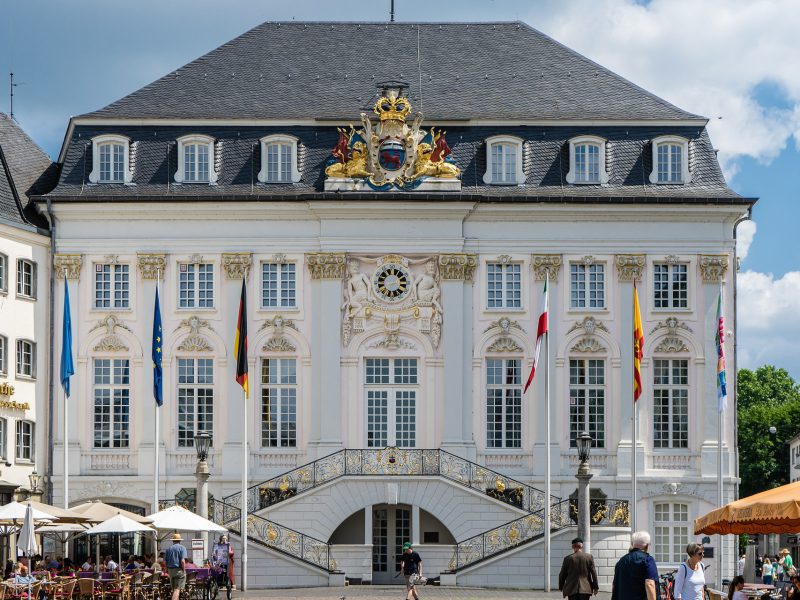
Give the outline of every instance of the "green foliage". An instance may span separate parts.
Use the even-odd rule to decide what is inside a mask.
[[[767,365],[752,371],[743,368],[738,372],[737,383],[738,421],[738,439],[741,485],[739,496],[744,497],[790,482],[788,441],[800,432],[800,387],[785,370]],[[776,427],[775,435],[769,433],[769,427]]]

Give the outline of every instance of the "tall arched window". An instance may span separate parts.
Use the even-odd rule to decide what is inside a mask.
[[[178,139],[178,166],[175,176],[175,181],[179,183],[216,183],[217,179],[215,160],[215,143],[213,138],[203,135],[188,135]]]
[[[369,357],[364,359],[364,382],[366,413],[366,439],[368,447],[377,447],[394,446],[411,448],[416,447],[417,441],[416,417],[420,383],[419,368],[419,359],[411,357]]]
[[[566,176],[566,181],[571,184],[602,184],[607,183],[609,178],[606,170],[605,139],[594,136],[580,136],[570,140],[569,144],[570,152],[570,169]]]
[[[297,153],[298,139],[293,136],[285,135],[271,135],[260,139],[261,149],[261,169],[258,175],[258,180],[263,183],[295,183],[299,181],[301,176],[298,167],[298,158]]]
[[[523,384],[522,357],[492,357],[486,359],[486,445],[488,449],[522,448],[522,388]]]
[[[592,447],[605,448],[605,407],[607,379],[606,370],[606,361],[603,357],[585,357],[573,357],[569,359],[569,392],[570,396],[569,411],[569,430],[570,447],[576,447],[576,441],[581,432],[586,431],[592,438]]]

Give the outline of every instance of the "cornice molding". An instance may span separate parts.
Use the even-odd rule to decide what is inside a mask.
[[[326,253],[308,253],[305,255],[307,264],[312,280],[340,280],[344,278],[346,262],[346,253],[337,253],[330,252]]]
[[[143,280],[163,280],[166,267],[166,253],[139,253],[137,256],[139,269]]]
[[[53,264],[57,279],[62,279],[66,276],[67,280],[79,280],[82,264],[82,254],[65,254],[59,253],[54,255],[53,260]]]
[[[532,254],[531,259],[536,281],[543,281],[548,280],[557,283],[562,262],[562,254]]]

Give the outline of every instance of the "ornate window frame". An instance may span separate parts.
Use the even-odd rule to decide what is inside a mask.
[[[298,146],[299,138],[291,135],[283,134],[273,134],[260,138],[261,167],[257,177],[259,182],[267,184],[296,183],[300,181],[301,177],[301,173],[298,167]],[[274,180],[268,179],[268,146],[275,144],[282,145],[287,143],[290,147],[290,156],[291,164],[289,170],[289,180],[278,179]],[[280,167],[278,171],[280,176]]]
[[[216,311],[218,303],[218,285],[217,264],[213,259],[198,255],[192,255],[182,259],[177,260],[177,264],[175,282],[177,292],[176,296],[176,310],[181,312],[190,311]],[[210,266],[211,270],[211,306],[199,306],[200,266]],[[195,306],[182,306],[181,289],[181,275],[188,274],[190,265],[196,267],[194,277],[193,291],[191,300],[195,302]]]
[[[218,177],[216,170],[216,142],[213,137],[203,134],[188,134],[177,139],[177,169],[174,176],[174,182],[184,184],[208,184],[212,185],[217,183]],[[208,147],[208,180],[195,180],[187,181],[185,170],[185,147],[194,144],[206,144]]]
[[[133,176],[130,164],[130,147],[131,143],[130,138],[117,134],[104,134],[92,138],[92,169],[88,178],[90,183],[97,184],[122,184],[131,185]],[[122,180],[110,179],[112,180],[105,180],[101,179],[100,163],[100,156],[101,146],[107,144],[121,144],[123,148],[123,176]]]
[[[652,141],[652,170],[649,176],[650,183],[661,185],[669,185],[667,184],[679,185],[686,184],[691,182],[691,174],[689,164],[689,140],[685,137],[673,135],[655,137]],[[677,145],[681,147],[681,169],[679,181],[672,180],[660,181],[658,175],[659,171],[658,154],[658,148],[663,145]],[[669,159],[668,172],[672,173],[671,159]]]
[[[524,184],[526,179],[523,166],[524,139],[515,136],[503,135],[497,135],[486,138],[486,171],[483,176],[484,183],[491,185],[520,185]],[[515,147],[516,150],[514,179],[509,181],[495,181],[492,176],[493,161],[492,156],[493,147],[497,145],[507,145]]]
[[[577,257],[564,260],[567,267],[566,273],[568,280],[565,292],[566,296],[565,301],[568,313],[609,313],[611,309],[611,292],[613,287],[610,280],[610,261],[603,257],[587,256]],[[591,268],[596,265],[602,267],[603,277],[602,288],[603,306],[590,306],[591,280],[592,275]],[[573,306],[573,266],[581,266],[585,267],[583,278],[586,285],[584,292],[585,306]]]
[[[132,311],[135,297],[134,286],[136,276],[132,263],[118,260],[117,256],[108,256],[101,260],[94,261],[91,282],[92,298],[90,310],[96,312],[100,311],[105,312]],[[98,305],[98,275],[103,273],[105,267],[109,267],[109,289],[110,293],[109,306]],[[116,293],[123,291],[125,284],[124,277],[127,276],[127,297],[120,301],[122,305],[116,306]],[[127,267],[127,273],[123,270],[119,272],[119,280],[117,280],[116,266]]]
[[[213,448],[215,434],[218,434],[217,420],[219,411],[215,409],[215,405],[219,400],[220,389],[216,356],[194,352],[184,352],[177,355],[174,360],[173,375],[174,379],[175,407],[173,414],[175,419],[176,434],[174,441],[174,447],[179,453],[194,449],[194,437],[198,431],[205,431],[211,435]],[[189,436],[185,436],[181,439],[180,431],[181,421],[181,402],[180,396],[182,388],[188,390],[193,390],[191,411],[182,413],[192,418],[193,430]],[[199,429],[200,401],[200,389],[207,391],[210,390],[211,394],[210,410],[211,416],[211,429]],[[210,361],[211,382],[205,381],[200,383],[201,367],[199,361]],[[182,363],[191,367],[192,382],[183,381],[181,373]],[[190,361],[190,365],[183,361]]]
[[[302,265],[296,260],[283,255],[277,254],[272,257],[263,259],[259,263],[259,294],[257,310],[271,312],[289,312],[300,311],[303,291],[301,287],[303,279],[302,275]],[[278,295],[277,300],[277,304],[273,306],[264,304],[265,282],[265,267],[268,265],[276,265],[277,286],[276,291]],[[282,293],[286,291],[283,285],[283,269],[284,265],[293,265],[294,269],[293,294],[291,297],[292,304],[282,305]]]
[[[483,271],[485,275],[485,283],[483,291],[483,310],[490,313],[499,312],[524,312],[526,308],[526,299],[525,265],[523,260],[516,260],[505,254],[499,257],[485,260],[483,266]],[[500,306],[490,306],[489,292],[490,292],[489,280],[490,268],[499,266],[501,274]],[[509,272],[511,266],[515,266],[518,270],[516,274],[519,279],[519,306],[511,306],[509,297],[513,292],[513,282],[508,279],[515,274]]]
[[[569,140],[569,161],[570,169],[566,176],[567,183],[577,185],[600,185],[607,184],[609,180],[609,176],[606,170],[606,148],[607,140],[601,137],[592,135],[585,135],[575,137]],[[592,146],[598,148],[598,179],[595,181],[579,181],[576,169],[577,163],[575,154],[577,147],[583,145]]]

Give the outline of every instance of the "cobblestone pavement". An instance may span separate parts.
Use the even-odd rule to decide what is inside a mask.
[[[242,593],[234,592],[233,599],[244,598],[251,600],[267,599],[278,600],[325,599],[336,600],[356,598],[370,598],[380,600],[403,600],[405,596],[404,586],[374,586],[360,586],[253,590]],[[562,595],[558,591],[546,593],[542,591],[522,590],[505,590],[480,588],[427,586],[419,589],[420,600],[509,600],[513,599],[540,600],[562,599]],[[609,600],[610,594],[602,592],[593,598],[600,600]]]

